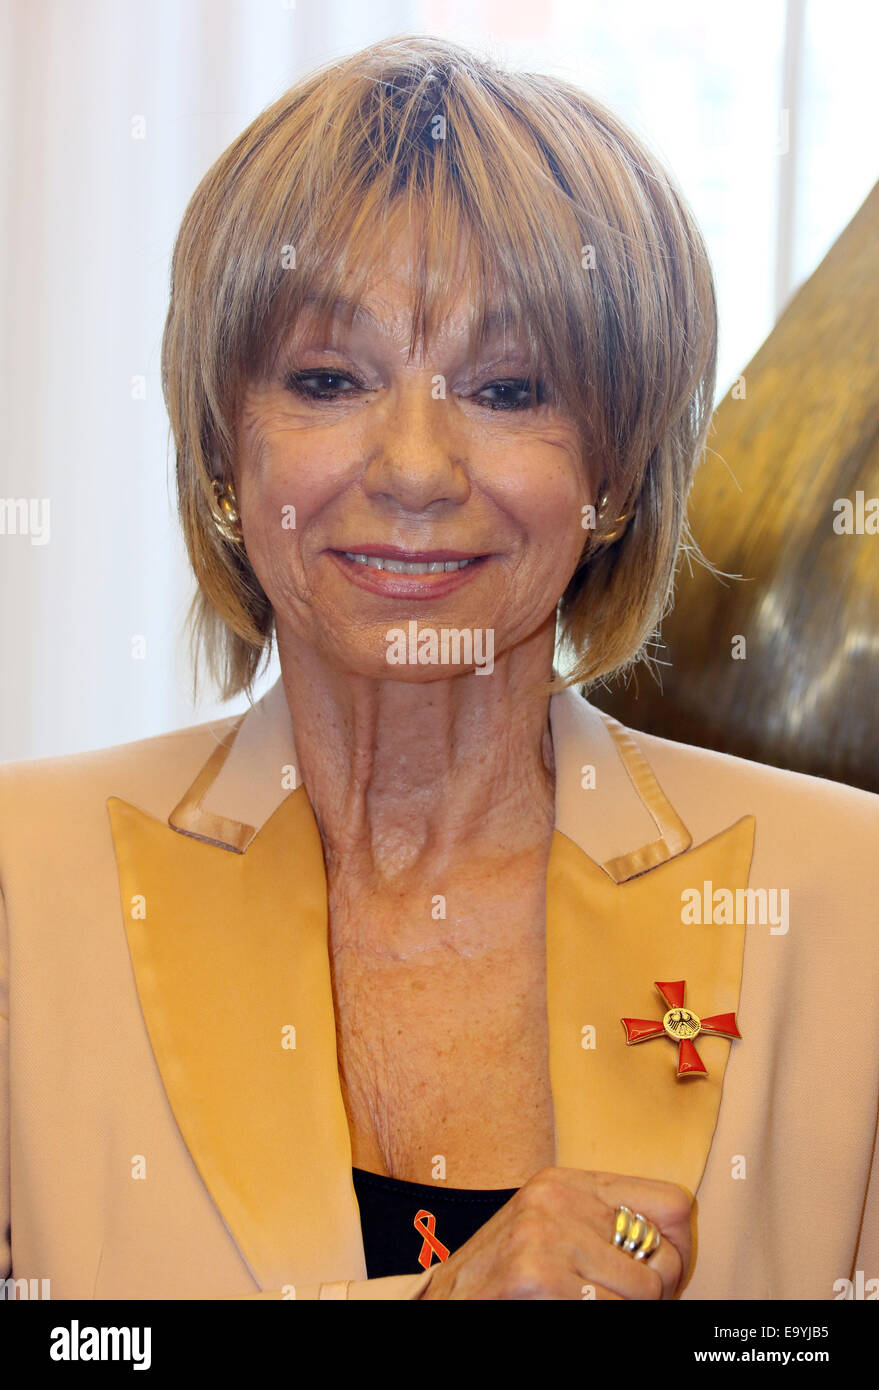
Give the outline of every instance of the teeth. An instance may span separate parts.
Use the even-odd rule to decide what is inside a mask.
[[[357,563],[370,567],[395,573],[412,574],[438,573],[455,571],[470,565],[476,557],[459,561],[437,562],[407,562],[377,557],[359,553],[344,552],[347,558]]]

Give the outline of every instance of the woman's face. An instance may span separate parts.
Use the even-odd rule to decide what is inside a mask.
[[[249,388],[239,414],[234,478],[246,549],[256,574],[274,609],[281,656],[305,642],[342,671],[386,679],[428,681],[453,674],[441,663],[412,664],[413,647],[401,661],[400,631],[471,630],[480,666],[490,645],[494,663],[515,645],[541,632],[547,641],[546,673],[552,653],[555,608],[577,565],[583,547],[582,507],[595,501],[596,478],[581,460],[581,443],[573,419],[559,405],[530,403],[524,346],[502,332],[483,343],[474,369],[468,360],[466,303],[460,303],[422,355],[409,362],[412,243],[406,239],[390,252],[362,303],[366,314],[322,337],[301,317],[274,380]]]

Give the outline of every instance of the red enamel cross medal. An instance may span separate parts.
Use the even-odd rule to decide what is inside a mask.
[[[684,1006],[686,981],[671,982],[655,982],[655,986],[668,1007],[662,1021],[622,1018],[629,1046],[664,1034],[679,1044],[677,1076],[708,1075],[694,1044],[695,1038],[701,1033],[726,1037],[732,1040],[740,1038],[734,1012],[702,1018]]]

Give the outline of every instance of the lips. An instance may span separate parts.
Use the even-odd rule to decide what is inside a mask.
[[[365,590],[388,597],[414,600],[441,597],[467,582],[490,560],[489,556],[451,550],[411,551],[385,545],[368,545],[361,548],[328,551],[328,555],[351,581]]]
[[[417,574],[455,572],[475,562],[476,556],[463,559],[407,559],[375,556],[367,552],[358,553],[343,552],[347,558],[369,568],[396,573]]]
[[[371,557],[396,560],[415,563],[424,563],[454,561],[479,558],[482,552],[467,552],[454,549],[411,550],[397,546],[367,542],[349,545],[338,549],[335,553],[365,554]]]

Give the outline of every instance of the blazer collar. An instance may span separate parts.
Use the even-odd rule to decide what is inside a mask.
[[[113,795],[107,801],[119,877],[122,913],[140,1005],[169,1107],[197,1170],[260,1289],[365,1278],[365,1259],[351,1171],[350,1137],[338,1073],[336,1025],[329,960],[326,879],[319,831],[304,787],[297,784],[295,742],[281,682],[231,727],[166,822]],[[756,820],[750,814],[696,848],[630,733],[571,690],[552,698],[550,712],[557,773],[556,825],[546,877],[547,1009],[557,1164],[676,1181],[696,1193],[711,1146],[731,1044],[720,1036],[699,1036],[699,1051],[709,1074],[678,1080],[669,1038],[627,1047],[621,1019],[662,1017],[653,981],[687,980],[687,1005],[705,1017],[738,1008],[745,926],[683,923],[682,893],[705,882],[733,891],[748,886]]]
[[[550,720],[557,774],[555,826],[594,860],[614,882],[621,883],[682,853],[692,844],[692,836],[663,792],[632,735],[621,725],[570,688],[550,699]],[[170,814],[167,823],[176,831],[242,854],[288,794],[300,784],[293,727],[281,678],[273,687],[234,724]],[[585,792],[597,814],[585,813]]]

